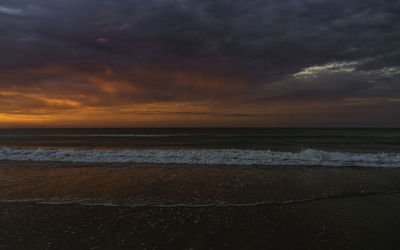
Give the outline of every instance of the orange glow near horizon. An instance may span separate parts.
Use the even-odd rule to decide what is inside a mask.
[[[23,103],[17,103],[20,107],[7,113],[0,112],[0,127],[133,127],[148,126],[152,127],[167,126],[248,126],[248,124],[252,124],[260,126],[264,124],[281,125],[282,120],[294,119],[297,112],[316,107],[323,108],[324,104],[317,104],[299,105],[291,103],[275,103],[275,105],[265,106],[261,106],[258,104],[248,104],[222,103],[210,101],[186,102],[159,102],[138,104],[120,105],[105,107],[101,107],[89,106],[83,103],[67,99],[55,99],[40,95],[28,94],[22,94],[17,96],[23,96],[35,99],[45,103],[45,107],[32,108],[28,111],[23,110]]]
[[[229,116],[230,113],[243,112],[250,115],[252,107],[236,107],[235,100],[230,96],[245,90],[245,78],[232,79],[216,74],[212,75],[194,71],[187,72],[162,69],[152,66],[121,69],[117,72],[107,67],[96,65],[92,70],[84,70],[72,67],[50,66],[42,68],[19,70],[0,70],[0,127],[25,126],[126,126],[143,126],[186,125],[193,126],[215,122],[225,124],[243,119],[239,116]],[[37,82],[20,85],[7,83],[19,81],[28,82],[37,78]]]
[[[149,126],[153,127],[168,126],[279,126],[309,124],[319,119],[325,122],[337,122],[337,116],[324,117],[320,116],[328,109],[332,114],[338,114],[347,119],[352,118],[355,110],[361,105],[377,104],[376,98],[355,102],[353,97],[341,101],[323,100],[315,101],[287,100],[278,99],[273,100],[263,97],[265,90],[250,87],[247,79],[240,73],[230,76],[193,70],[183,71],[163,69],[154,66],[138,67],[114,70],[104,66],[96,65],[88,69],[69,66],[52,66],[42,68],[19,70],[0,70],[0,127],[135,127]],[[351,117],[343,113],[343,109],[351,111]],[[378,100],[383,105],[387,100]]]

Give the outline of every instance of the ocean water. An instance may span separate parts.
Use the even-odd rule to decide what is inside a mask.
[[[336,166],[400,167],[400,129],[369,129],[293,128],[170,128],[101,129],[0,129],[0,160],[25,161],[107,163],[120,163],[189,164],[212,165],[305,166]]]

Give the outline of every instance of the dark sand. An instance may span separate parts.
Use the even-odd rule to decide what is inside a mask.
[[[400,249],[400,169],[303,167],[258,167],[176,166],[115,164],[101,165],[46,163],[0,162],[0,244],[0,248],[9,249],[305,249]]]

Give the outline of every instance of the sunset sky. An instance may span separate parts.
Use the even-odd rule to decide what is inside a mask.
[[[400,1],[365,0],[140,0],[0,0],[0,127],[78,127],[211,126],[400,126]]]

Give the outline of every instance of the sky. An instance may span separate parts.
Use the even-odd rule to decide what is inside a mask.
[[[364,0],[111,0],[0,0],[0,127],[133,127],[192,126],[321,126],[400,127],[400,1]]]

